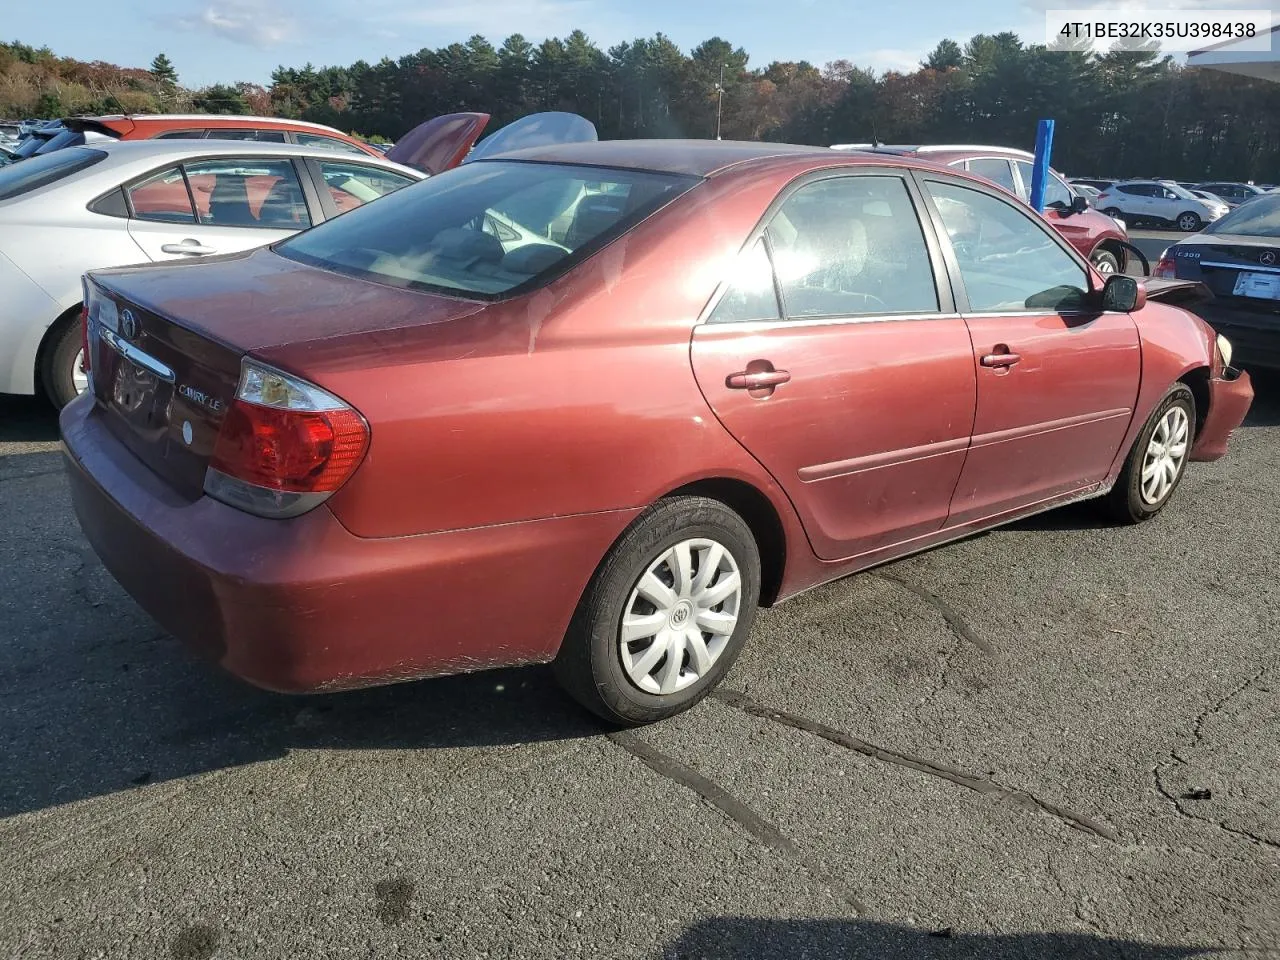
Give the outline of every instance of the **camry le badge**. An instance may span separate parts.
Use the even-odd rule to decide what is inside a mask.
[[[1260,262],[1265,265],[1274,265],[1277,261],[1277,253],[1272,250],[1263,251],[1259,258]]]
[[[220,412],[223,408],[223,401],[217,397],[212,397],[205,393],[188,385],[181,385],[177,388],[179,394],[188,400],[213,412]]]
[[[130,309],[127,308],[120,312],[120,327],[123,337],[130,340],[136,337],[138,332],[138,322],[136,317]]]

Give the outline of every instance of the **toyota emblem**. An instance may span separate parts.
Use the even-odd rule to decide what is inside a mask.
[[[1267,250],[1262,252],[1259,258],[1260,263],[1267,265],[1274,265],[1277,261],[1277,253],[1273,250]]]
[[[125,339],[132,339],[136,337],[138,332],[138,325],[137,318],[131,310],[126,308],[121,312],[120,317],[121,332]]]

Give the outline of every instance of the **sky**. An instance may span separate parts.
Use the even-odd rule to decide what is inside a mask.
[[[580,28],[605,50],[618,42],[663,32],[686,50],[717,34],[748,52],[753,67],[775,60],[807,60],[818,65],[841,58],[878,71],[913,69],[941,38],[963,41],[974,34],[1013,30],[1032,42],[1044,42],[1045,8],[1126,7],[1137,0],[903,0],[870,3],[853,0],[469,0],[93,0],[0,0],[6,7],[3,37],[53,49],[59,55],[145,67],[158,52],[166,52],[187,87],[242,80],[266,84],[275,66],[346,65],[361,59],[371,62],[464,40],[478,32],[496,45],[516,31],[535,42]],[[1146,6],[1160,9],[1205,7],[1203,0],[1154,0]],[[1267,0],[1238,0],[1232,7],[1264,6]]]

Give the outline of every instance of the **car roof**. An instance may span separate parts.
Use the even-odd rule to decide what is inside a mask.
[[[104,151],[117,163],[172,160],[176,162],[193,157],[246,156],[264,156],[330,159],[364,164],[411,175],[416,179],[424,179],[424,173],[378,156],[341,152],[321,146],[309,146],[253,141],[206,139],[181,139],[163,140],[152,139],[148,140],[126,140],[97,142],[72,149],[86,149]]]
[[[262,127],[284,127],[343,133],[330,126],[307,121],[276,117],[267,117],[252,115],[207,114],[111,114],[113,115],[79,116],[70,119],[104,122],[127,120],[136,123],[171,126],[195,122],[205,123],[212,121],[220,125]]]
[[[806,155],[829,160],[839,158],[829,148],[792,144],[737,141],[655,139],[651,140],[612,140],[557,144],[532,147],[495,156],[493,160],[513,159],[613,167],[706,177],[741,163],[774,158],[795,158]]]

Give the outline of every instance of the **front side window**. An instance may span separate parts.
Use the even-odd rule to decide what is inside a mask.
[[[32,158],[0,168],[0,200],[10,199],[63,179],[105,159],[107,154],[100,150],[76,147]]]
[[[350,210],[416,182],[409,177],[367,165],[336,161],[323,160],[318,162],[326,188],[339,213]]]
[[[920,223],[905,183],[900,177],[867,175],[824,179],[801,186],[785,202],[766,228],[786,315],[790,318],[861,315],[934,313],[939,308],[933,272]]]
[[[173,223],[195,223],[196,219],[186,181],[179,166],[175,165],[145,178],[127,189],[131,208],[136,219],[149,221]]]
[[[368,156],[355,145],[333,137],[299,132],[295,132],[293,136],[296,143],[300,145],[318,147],[360,156]]]
[[[1003,158],[977,158],[969,161],[968,167],[969,171],[994,182],[1008,190],[1017,193],[1009,161]]]
[[[292,161],[282,159],[220,158],[189,163],[185,167],[200,223],[217,226],[254,227],[297,230],[309,226],[311,222],[297,174]]]
[[[472,162],[404,189],[395,202],[366,204],[274,246],[278,254],[325,268],[396,286],[493,299],[528,288],[567,269],[700,181],[696,178],[632,170],[495,160]]]
[[[1086,270],[1057,244],[1042,222],[1009,203],[973,189],[928,180],[928,187],[952,244],[969,303],[969,309],[975,312],[1040,310],[1055,311],[1084,309],[1089,288]]]

